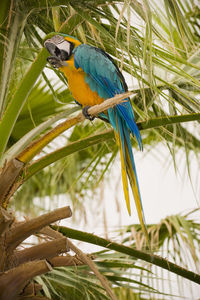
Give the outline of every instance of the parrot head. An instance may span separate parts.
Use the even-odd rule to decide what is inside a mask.
[[[73,49],[79,45],[81,44],[77,39],[67,35],[61,34],[57,35],[56,35],[51,38],[46,40],[44,44],[45,47],[51,55],[51,56],[47,58],[47,60],[54,68],[58,68],[67,65],[66,61],[70,59],[73,53]]]

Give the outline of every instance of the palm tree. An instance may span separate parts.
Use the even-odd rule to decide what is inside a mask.
[[[59,0],[43,1],[4,1],[0,2],[0,51],[1,55],[0,60],[0,161],[1,165],[0,182],[0,213],[1,253],[0,266],[2,274],[0,280],[1,299],[23,299],[28,295],[29,299],[51,298],[56,299],[81,299],[109,299],[104,290],[113,299],[139,299],[158,298],[170,293],[157,287],[158,282],[152,274],[149,265],[142,265],[140,261],[150,263],[199,283],[199,276],[188,270],[191,266],[185,260],[181,249],[187,245],[189,250],[183,253],[198,266],[199,254],[196,249],[199,242],[199,224],[190,219],[190,215],[180,215],[165,219],[160,224],[148,226],[152,244],[152,251],[166,251],[169,255],[173,248],[173,255],[169,258],[184,268],[182,269],[172,263],[153,254],[137,249],[137,239],[144,240],[139,226],[135,226],[135,239],[129,248],[127,244],[134,227],[125,229],[126,237],[121,244],[112,243],[94,235],[63,227],[45,227],[53,222],[71,216],[71,208],[65,207],[19,224],[9,212],[10,207],[16,212],[26,212],[28,217],[32,217],[38,214],[39,208],[33,205],[35,197],[43,198],[50,195],[52,207],[54,196],[66,193],[72,199],[74,216],[84,209],[84,199],[91,196],[116,157],[118,150],[114,141],[113,131],[104,123],[97,120],[94,125],[83,122],[83,117],[72,104],[73,100],[66,86],[66,80],[56,70],[53,78],[51,67],[46,66],[47,51],[43,47],[44,39],[51,36],[51,32],[63,32],[77,37],[83,42],[102,48],[113,56],[121,69],[134,80],[131,89],[131,99],[139,128],[144,132],[143,139],[144,147],[148,149],[162,141],[169,147],[174,163],[178,149],[182,148],[185,152],[187,166],[190,171],[189,156],[194,153],[199,159],[200,136],[187,128],[186,122],[193,121],[199,122],[199,44],[200,40],[199,15],[200,9],[194,1],[164,1],[158,5],[152,1],[87,1],[63,1]],[[68,238],[97,244],[109,249],[95,253],[96,266],[91,258],[83,254]],[[25,239],[33,234],[40,237],[38,242],[28,250],[21,248]],[[58,255],[72,249],[79,257]],[[46,242],[41,244],[41,233]],[[140,246],[145,250],[145,244],[141,242]],[[158,273],[158,277],[162,281],[162,274]],[[48,274],[42,275],[58,266]],[[62,133],[68,129],[67,134]]]

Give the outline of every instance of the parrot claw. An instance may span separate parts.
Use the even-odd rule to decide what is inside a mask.
[[[92,106],[86,106],[82,109],[82,113],[86,119],[90,119],[88,120],[92,121],[96,118],[95,117],[90,115],[88,112],[88,109]]]
[[[54,56],[51,56],[47,58],[47,61],[51,64],[53,68],[59,68],[65,65],[66,65],[66,63],[62,61],[58,58]]]

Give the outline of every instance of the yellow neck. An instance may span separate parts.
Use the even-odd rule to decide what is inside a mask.
[[[69,73],[70,73],[74,71],[76,71],[76,69],[74,65],[74,55],[72,55],[69,60],[66,61],[67,65],[68,66],[63,66],[58,69],[65,74],[68,79]]]

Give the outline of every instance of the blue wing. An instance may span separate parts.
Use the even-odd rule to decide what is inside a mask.
[[[74,49],[74,62],[76,69],[81,68],[86,74],[85,80],[93,91],[97,91],[98,95],[106,100],[107,99],[113,97],[117,94],[127,91],[127,86],[123,76],[111,57],[101,49],[84,44],[82,44]],[[117,105],[115,109],[125,121],[128,127],[132,134],[136,136],[140,149],[142,149],[142,143],[140,133],[136,125],[133,110],[128,98],[127,101],[122,104]],[[108,111],[110,121],[115,130],[117,131],[116,121],[114,115],[113,108]]]
[[[121,73],[118,68],[114,63],[111,57],[102,50],[101,49],[84,44],[83,44],[74,49],[74,63],[77,70],[80,66],[88,76],[86,80],[88,80],[88,84],[94,89],[93,81],[97,82],[96,89],[99,94],[103,94],[105,99],[109,97],[113,97],[116,94],[122,93],[127,90],[127,87],[124,79]]]

